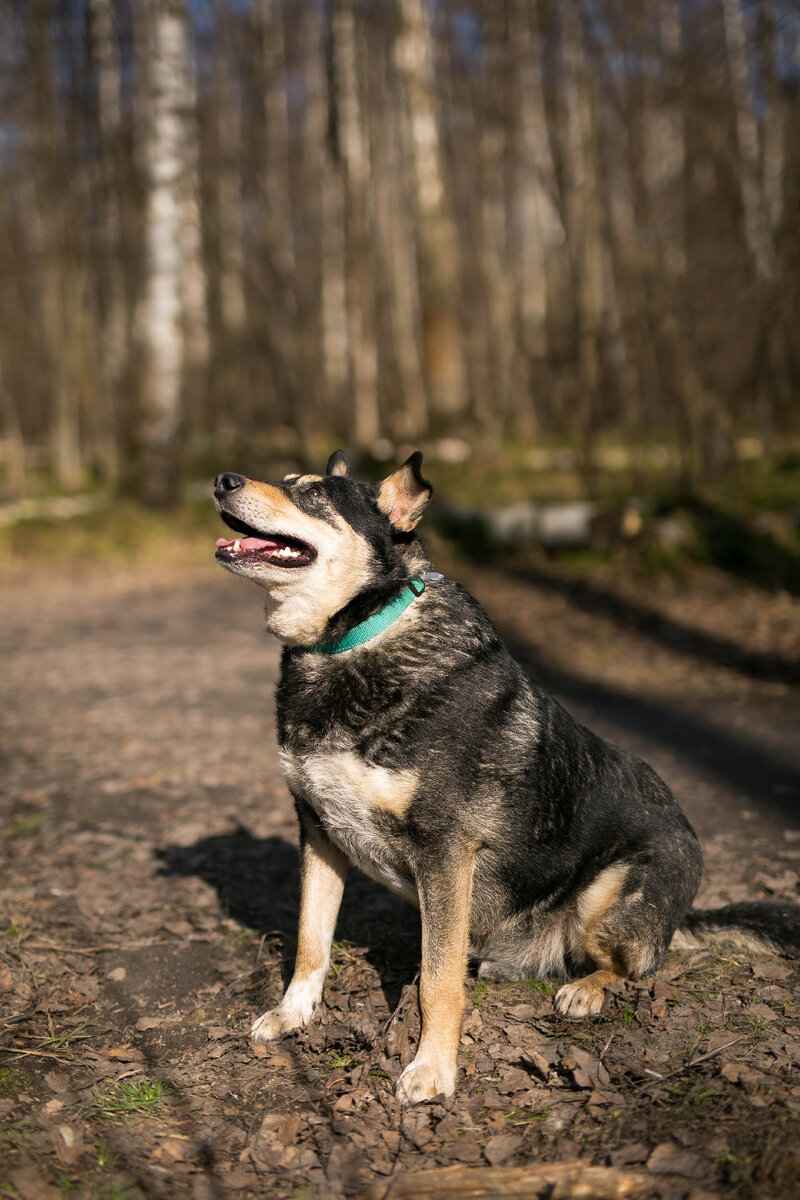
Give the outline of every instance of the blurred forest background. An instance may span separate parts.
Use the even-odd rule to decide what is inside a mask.
[[[157,505],[173,502],[185,482],[225,468],[251,470],[280,457],[314,464],[337,443],[384,461],[419,445],[475,482],[481,454],[528,470],[566,464],[583,494],[598,494],[598,471],[616,464],[690,488],[754,459],[798,478],[800,363],[800,0],[0,0],[0,482],[6,500],[50,490],[126,492]]]

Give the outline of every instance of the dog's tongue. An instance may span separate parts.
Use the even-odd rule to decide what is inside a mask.
[[[260,550],[268,550],[274,548],[276,544],[274,541],[251,537],[240,539],[234,539],[230,540],[219,538],[216,543],[217,548],[233,547],[237,540],[240,549],[253,551]]]

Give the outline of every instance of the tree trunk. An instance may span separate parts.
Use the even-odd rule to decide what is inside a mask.
[[[516,61],[517,137],[514,183],[514,198],[518,243],[514,270],[522,371],[520,385],[527,402],[527,417],[533,429],[538,423],[541,401],[548,391],[551,305],[564,295],[568,261],[567,239],[550,139],[549,124],[545,100],[543,39],[541,30],[542,8],[540,0],[533,7],[524,0],[513,0],[511,7],[511,43]]]
[[[199,188],[199,142],[195,85],[190,28],[182,0],[155,0],[159,4],[169,4],[179,19],[176,31],[174,66],[181,73],[175,89],[181,98],[175,112],[183,127],[182,167],[177,181],[181,215],[179,234],[181,261],[181,299],[183,314],[184,352],[184,369],[193,373],[192,385],[196,388],[208,363],[210,344],[206,271],[204,257]]]
[[[335,127],[338,133],[338,151],[343,164],[345,181],[346,279],[346,297],[350,358],[350,372],[353,402],[352,437],[358,448],[368,449],[376,442],[380,434],[377,388],[378,363],[374,324],[373,272],[370,259],[369,184],[370,163],[359,91],[359,40],[352,0],[334,0],[331,29],[334,82]]]
[[[761,172],[758,122],[755,115],[748,76],[746,37],[740,0],[721,0],[722,7],[732,95],[734,107],[739,161],[739,176],[746,242],[754,263],[757,277],[760,281],[771,281],[776,273],[775,250]],[[779,177],[770,181],[773,209],[777,208],[778,194],[776,186]]]
[[[92,48],[97,76],[100,145],[98,167],[99,203],[101,216],[100,241],[104,270],[101,280],[101,322],[99,356],[101,394],[94,422],[95,452],[106,483],[113,487],[119,483],[119,412],[122,402],[122,385],[130,354],[130,317],[122,260],[121,178],[118,170],[121,115],[121,87],[120,64],[112,0],[91,0]]]
[[[232,75],[230,64],[223,62],[219,65],[216,108],[218,159],[216,198],[219,265],[218,283],[220,304],[220,316],[226,342],[237,340],[242,334],[247,318],[247,311],[244,278],[244,252],[242,218],[243,201],[241,171],[242,139],[242,106],[239,80]]]
[[[505,178],[506,170],[507,140],[505,132],[499,123],[493,127],[484,126],[480,143],[482,175],[480,239],[483,276],[485,283],[488,318],[488,334],[490,393],[483,399],[478,411],[485,429],[498,426],[500,435],[507,433],[512,404],[514,352],[513,332],[514,328],[512,271],[508,258],[508,235]]]
[[[335,110],[332,95],[332,84],[325,67],[327,33],[319,6],[309,5],[303,15],[303,64],[304,102],[302,166],[303,189],[307,200],[309,221],[315,235],[308,252],[309,259],[298,279],[303,295],[304,329],[312,328],[318,340],[313,353],[306,356],[311,367],[321,366],[310,383],[309,395],[318,390],[320,408],[339,435],[350,436],[341,419],[348,378],[348,341],[346,307],[343,180],[331,133],[331,118]]]
[[[291,209],[291,195],[289,175],[289,133],[287,100],[285,82],[285,43],[281,0],[259,0],[262,29],[262,54],[265,77],[264,90],[264,106],[265,140],[260,190],[264,204],[263,218],[268,253],[282,289],[293,295],[293,279],[295,268],[295,253]],[[286,303],[286,295],[281,300]]]
[[[148,117],[144,153],[148,187],[146,211],[146,281],[138,322],[144,360],[138,430],[139,455],[137,484],[142,497],[151,504],[165,504],[177,499],[180,476],[178,460],[179,435],[182,423],[182,372],[185,358],[197,363],[203,340],[203,322],[198,319],[199,291],[204,298],[203,276],[198,269],[197,222],[193,220],[191,192],[195,178],[196,152],[194,145],[194,92],[191,84],[187,19],[180,0],[154,0],[150,15],[148,76]],[[194,228],[187,233],[187,220]]]
[[[686,315],[688,279],[686,206],[689,170],[687,162],[684,95],[686,83],[682,70],[682,41],[681,12],[678,0],[660,0],[657,11],[655,55],[662,64],[661,80],[648,79],[642,114],[643,173],[640,180],[644,226],[654,231],[654,250],[645,266],[645,276],[650,294],[654,341],[663,389],[675,405],[683,482],[690,488],[699,475],[725,464],[729,453],[729,431],[725,407],[704,382],[694,354],[692,329]],[[644,229],[640,229],[640,243],[645,244]]]
[[[466,369],[460,324],[460,273],[457,231],[447,195],[438,128],[433,56],[433,36],[427,0],[400,0],[399,7],[403,25],[395,46],[397,68],[404,82],[410,159],[413,173],[422,319],[423,367],[432,410],[443,416],[458,416],[466,410],[468,401]]]
[[[67,253],[70,224],[70,192],[61,200],[58,194],[68,158],[56,110],[57,102],[46,12],[41,5],[36,5],[32,38],[33,72],[37,85],[34,95],[36,162],[36,206],[30,223],[31,237],[38,266],[38,294],[43,332],[43,347],[48,367],[50,463],[57,485],[68,492],[81,485],[83,466],[79,394],[73,369],[76,348],[70,344],[74,275],[79,269],[73,255]]]
[[[566,115],[565,158],[567,226],[573,258],[578,361],[575,418],[579,459],[588,487],[592,488],[595,423],[599,404],[601,335],[603,319],[603,294],[602,189],[596,121],[596,98],[584,49],[580,12],[571,0],[563,9],[562,43]]]
[[[373,73],[377,102],[371,106],[371,140],[375,197],[376,237],[386,291],[385,304],[389,311],[389,339],[398,377],[400,402],[390,416],[390,433],[399,440],[413,440],[424,434],[428,427],[428,412],[420,349],[419,283],[416,268],[413,222],[410,217],[411,197],[407,184],[402,140],[398,131],[400,103],[396,80],[387,77],[387,63],[383,60]]]

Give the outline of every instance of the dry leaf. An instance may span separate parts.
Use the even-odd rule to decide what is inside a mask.
[[[518,1151],[523,1143],[522,1138],[516,1135],[508,1134],[499,1134],[488,1139],[483,1152],[490,1165],[495,1166],[505,1161]]]

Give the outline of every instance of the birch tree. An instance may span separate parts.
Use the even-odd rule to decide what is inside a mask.
[[[769,0],[630,0],[503,0],[502,4],[424,0],[255,0],[189,5],[186,0],[6,0],[0,51],[0,358],[3,370],[0,434],[6,447],[24,443],[30,481],[40,469],[66,488],[137,472],[152,500],[168,499],[177,487],[181,457],[200,468],[211,445],[236,448],[258,460],[335,436],[369,452],[384,435],[398,441],[456,433],[487,448],[511,434],[531,440],[554,432],[579,448],[587,481],[597,435],[658,430],[679,448],[684,483],[731,462],[736,432],[758,424],[767,449],[791,424],[799,365],[798,224],[791,203],[800,170],[800,68],[797,5]]]
[[[147,87],[147,125],[143,151],[147,180],[146,233],[146,282],[139,313],[139,333],[143,357],[140,412],[137,434],[140,451],[138,466],[141,495],[152,504],[166,503],[175,500],[180,477],[178,466],[179,436],[182,424],[182,371],[187,358],[196,365],[202,358],[204,337],[204,281],[198,262],[198,228],[191,194],[196,180],[196,155],[194,95],[191,79],[189,30],[182,0],[152,0],[149,16],[149,53]]]

